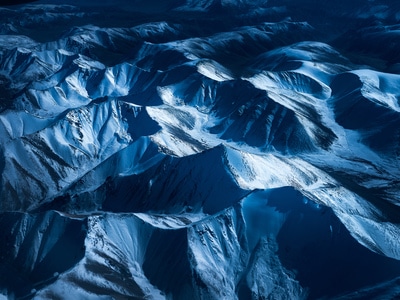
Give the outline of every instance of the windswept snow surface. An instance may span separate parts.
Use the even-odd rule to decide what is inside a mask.
[[[69,0],[62,5],[51,0],[41,0],[30,4],[0,8],[0,215],[0,298],[21,299],[388,299],[397,297],[400,274],[400,114],[399,5],[386,0],[326,2],[317,7],[313,1],[213,1],[81,1]]]

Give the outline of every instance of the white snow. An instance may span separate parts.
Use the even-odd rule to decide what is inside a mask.
[[[400,106],[399,102],[400,96],[400,75],[383,73],[365,69],[363,70],[357,70],[352,72],[359,76],[363,84],[361,91],[363,95],[372,101],[384,106],[388,107],[400,113]]]
[[[221,82],[223,81],[232,80],[233,78],[229,75],[229,71],[222,66],[215,62],[202,60],[197,63],[197,71],[201,74],[213,80]]]

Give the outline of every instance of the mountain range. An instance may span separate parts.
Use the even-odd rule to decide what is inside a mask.
[[[0,299],[396,299],[400,294],[400,197],[400,78],[399,36],[400,6],[397,2],[380,0],[319,2],[311,0],[241,1],[237,0],[111,1],[39,0],[0,7],[0,227]]]

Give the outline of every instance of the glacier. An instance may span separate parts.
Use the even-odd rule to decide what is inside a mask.
[[[0,299],[367,299],[395,299],[399,295],[400,261],[400,200],[399,193],[400,115],[399,30],[400,5],[390,0],[325,2],[316,7],[310,0],[290,1],[193,1],[189,0],[159,1],[67,1],[39,0],[0,8],[0,154]]]

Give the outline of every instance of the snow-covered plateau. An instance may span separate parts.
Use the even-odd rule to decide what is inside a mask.
[[[400,61],[400,4],[390,0],[352,1],[337,0],[316,5],[312,0],[288,1],[209,0],[135,1],[65,1],[42,0],[24,4],[0,7],[0,242],[0,299],[368,299],[398,299],[400,295]]]

